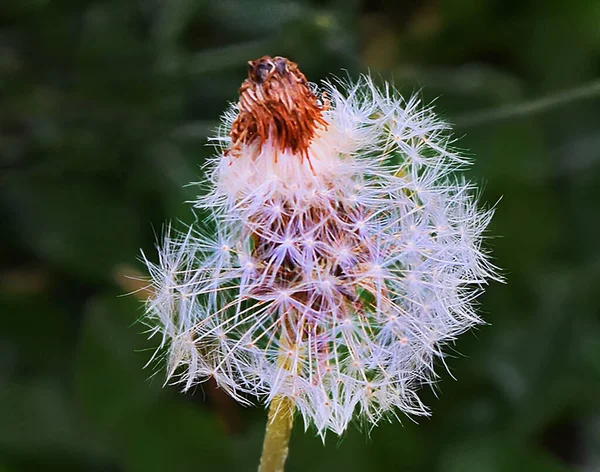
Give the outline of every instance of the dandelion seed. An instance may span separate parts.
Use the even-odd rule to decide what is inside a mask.
[[[441,346],[480,321],[472,304],[489,279],[498,278],[482,246],[483,234],[493,212],[478,210],[472,186],[455,175],[468,161],[452,149],[447,126],[415,97],[405,100],[388,84],[380,91],[368,76],[353,83],[325,83],[321,94],[308,82],[295,63],[282,57],[265,57],[249,63],[248,79],[241,85],[239,101],[224,116],[217,156],[209,163],[210,192],[195,203],[210,214],[217,236],[205,235],[201,221],[181,235],[166,234],[157,265],[149,264],[155,292],[147,307],[148,322],[159,327],[169,348],[169,377],[187,389],[209,376],[236,398],[248,393],[280,408],[299,411],[306,425],[314,425],[319,434],[344,432],[355,415],[374,425],[386,414],[428,414],[416,394],[418,387],[434,378],[434,364],[442,355]]]

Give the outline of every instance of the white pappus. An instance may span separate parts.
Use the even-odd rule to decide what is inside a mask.
[[[453,150],[448,126],[415,96],[405,101],[389,84],[379,90],[367,75],[353,83],[326,83],[320,99],[291,61],[263,58],[253,63],[245,91],[242,86],[240,102],[227,112],[217,141],[219,152],[208,164],[209,190],[195,205],[211,216],[178,233],[169,229],[160,247],[158,264],[148,262],[154,296],[147,303],[146,322],[161,336],[168,356],[168,377],[187,389],[209,377],[242,403],[250,393],[268,404],[276,396],[289,396],[308,427],[312,423],[323,437],[328,430],[340,435],[355,415],[374,425],[387,413],[427,414],[417,394],[418,387],[435,379],[434,364],[443,357],[442,346],[480,321],[473,304],[488,280],[499,278],[482,245],[485,231],[493,212],[477,208],[475,187],[456,174],[469,162]],[[303,99],[312,100],[313,109],[302,115]]]

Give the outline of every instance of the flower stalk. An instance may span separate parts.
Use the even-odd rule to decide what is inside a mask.
[[[262,453],[260,461],[259,472],[282,472],[288,454],[289,444],[293,423],[293,415],[294,407],[293,402],[289,397],[277,395],[272,401],[270,405]]]

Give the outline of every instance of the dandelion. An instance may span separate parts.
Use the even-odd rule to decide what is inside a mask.
[[[261,470],[282,470],[294,411],[324,437],[327,431],[342,435],[354,416],[373,426],[386,415],[427,415],[427,410],[416,395],[419,387],[435,380],[434,364],[443,360],[442,346],[481,321],[474,310],[474,300],[495,272],[482,246],[483,234],[493,214],[477,208],[474,187],[456,175],[469,161],[453,150],[448,126],[415,96],[405,100],[388,84],[379,90],[369,76],[352,83],[325,83],[321,91],[308,82],[295,63],[282,57],[265,57],[249,63],[249,74],[240,89],[240,100],[224,115],[223,126],[216,140],[219,153],[208,165],[209,191],[194,204],[210,216],[181,233],[166,232],[158,264],[148,263],[155,291],[147,307],[148,321],[168,349],[168,377],[186,390],[209,377],[242,403],[254,395],[271,407]]]

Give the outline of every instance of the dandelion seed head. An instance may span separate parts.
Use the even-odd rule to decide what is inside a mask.
[[[195,203],[209,214],[217,234],[204,234],[201,221],[182,234],[167,231],[156,264],[148,263],[155,290],[147,310],[148,321],[161,330],[169,353],[168,376],[186,389],[210,376],[242,402],[241,394],[255,395],[268,403],[277,395],[290,397],[307,425],[314,425],[323,437],[328,430],[341,435],[355,415],[374,425],[387,414],[421,415],[429,413],[416,394],[419,387],[435,380],[434,363],[443,356],[441,347],[480,321],[474,309],[475,299],[489,279],[499,278],[481,242],[493,211],[478,209],[472,185],[455,175],[469,161],[453,150],[447,126],[415,97],[404,99],[389,84],[380,89],[366,75],[355,83],[324,83],[322,96],[288,59],[265,57],[249,63],[249,76],[240,89],[240,102],[224,115],[221,133],[215,140],[223,145],[209,167],[210,192]]]

